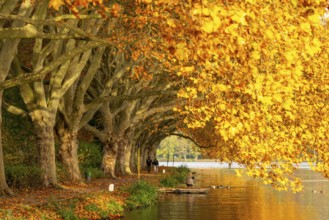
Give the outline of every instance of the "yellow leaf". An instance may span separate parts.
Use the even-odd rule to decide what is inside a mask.
[[[217,17],[213,19],[207,18],[207,20],[203,21],[202,28],[202,30],[206,32],[206,33],[210,33],[214,32],[221,26],[221,22],[218,17]]]
[[[301,24],[301,29],[306,32],[311,33],[312,32],[310,24],[306,22],[305,22]]]
[[[243,125],[240,121],[237,125],[237,129],[240,130],[242,130],[243,126]]]
[[[238,24],[233,24],[229,26],[225,29],[225,33],[231,34],[233,36],[237,36],[238,34],[237,35],[238,31],[237,30],[239,26]]]
[[[222,92],[227,90],[229,88],[225,85],[221,84],[217,84],[213,86],[212,85],[212,90],[215,94],[218,93]]]
[[[49,7],[52,8],[56,9],[54,10],[59,10],[59,7],[63,5],[64,4],[63,0],[51,0],[49,3]]]
[[[200,77],[204,79],[208,78],[207,77],[207,74],[205,72],[201,72]]]
[[[297,7],[298,3],[298,0],[291,0],[292,3],[294,7]]]
[[[308,20],[314,25],[320,25],[321,17],[317,14],[313,14],[315,15],[308,16]]]
[[[265,105],[272,105],[273,104],[272,99],[272,97],[268,96],[259,96],[258,98],[260,102],[264,104]]]
[[[245,18],[246,15],[247,14],[241,11],[239,12],[237,12],[232,18],[232,20],[238,23],[239,24],[243,25],[247,25]]]
[[[189,96],[186,92],[181,89],[180,91],[179,89],[179,92],[177,94],[178,97],[187,98],[189,98]]]
[[[317,51],[315,52],[319,52],[321,49],[322,44],[320,40],[319,39],[315,37],[312,41],[312,45],[313,45],[315,50]]]
[[[265,32],[265,34],[268,38],[272,40],[273,39],[275,39],[274,33],[271,31],[267,29]]]
[[[172,19],[167,19],[167,21],[166,21],[168,25],[169,26],[174,28],[175,27],[176,27],[175,21]]]
[[[226,109],[226,105],[224,104],[220,104],[219,107],[221,111],[225,111]]]
[[[227,134],[225,130],[220,130],[220,134],[221,136],[224,140],[225,141],[229,140],[228,139],[228,138]]]
[[[260,51],[253,51],[251,54],[251,58],[257,60],[259,60],[261,57],[260,53],[258,52]]]
[[[295,60],[297,60],[296,52],[294,51],[287,51],[284,55],[288,62],[289,63],[295,63]]]
[[[180,60],[185,60],[187,59],[189,55],[189,51],[187,47],[186,48],[186,43],[179,43],[176,45],[176,49],[175,53],[176,57]]]
[[[181,69],[180,69],[182,72],[191,73],[194,71],[194,66],[184,66],[186,67],[181,67]]]
[[[274,94],[273,96],[273,100],[274,100],[281,103],[282,101],[283,103],[282,96],[278,94]]]
[[[289,110],[290,111],[291,110],[291,106],[290,102],[285,102],[285,104],[284,102],[282,106],[285,110]]]
[[[198,91],[203,92],[203,93],[207,91],[206,87],[204,85],[200,84],[198,87]]]
[[[235,171],[238,177],[242,177],[242,173],[241,170],[235,169]]]
[[[230,135],[233,137],[236,135],[237,131],[238,130],[234,127],[231,127],[229,130]]]

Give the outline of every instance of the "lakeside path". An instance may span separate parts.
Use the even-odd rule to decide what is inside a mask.
[[[105,178],[101,179],[95,179],[85,184],[77,185],[62,183],[59,186],[63,188],[51,188],[29,189],[27,188],[14,190],[15,194],[14,196],[0,197],[0,219],[63,219],[56,212],[56,204],[60,204],[68,207],[70,204],[70,200],[74,200],[75,207],[74,210],[75,215],[79,216],[86,219],[101,219],[97,212],[93,211],[86,211],[84,207],[101,201],[105,202],[114,201],[122,206],[125,200],[129,195],[123,190],[139,180],[137,174],[131,174],[133,175],[120,176],[115,179],[109,179]],[[160,172],[156,174],[152,172],[149,174],[144,171],[141,172],[140,179],[148,182],[156,186],[159,186],[160,179],[165,175],[169,175],[168,169],[166,166],[166,174]],[[109,184],[114,184],[114,192],[109,192]],[[114,218],[121,217],[113,212],[109,217]],[[158,171],[162,171],[162,166]]]

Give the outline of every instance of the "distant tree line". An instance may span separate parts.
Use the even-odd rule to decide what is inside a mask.
[[[187,139],[181,137],[175,136],[170,136],[162,140],[157,149],[156,154],[158,158],[159,159],[165,161],[169,159],[171,162],[173,157],[174,157],[180,160],[196,160],[200,159],[201,155],[200,149],[192,142]]]

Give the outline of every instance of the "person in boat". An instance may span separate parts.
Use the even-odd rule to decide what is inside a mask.
[[[186,184],[188,188],[192,188],[194,184],[194,178],[191,173],[189,173],[186,179],[185,184]]]

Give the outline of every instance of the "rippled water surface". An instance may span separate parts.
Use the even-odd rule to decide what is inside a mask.
[[[234,169],[228,169],[226,164],[220,164],[221,168],[214,168],[212,165],[208,168],[198,166],[194,163],[188,165],[192,170],[197,172],[196,177],[196,187],[208,187],[214,185],[221,185],[230,186],[230,189],[211,189],[208,194],[204,195],[180,194],[182,195],[170,194],[161,194],[158,204],[150,208],[136,210],[126,213],[124,219],[158,220],[178,220],[182,219],[195,220],[203,219],[208,220],[300,220],[322,220],[329,219],[329,181],[323,178],[318,174],[308,169],[298,169],[297,173],[303,181],[304,188],[303,192],[294,194],[290,192],[279,192],[255,179],[246,176],[237,178]],[[181,165],[177,163],[174,165]]]

